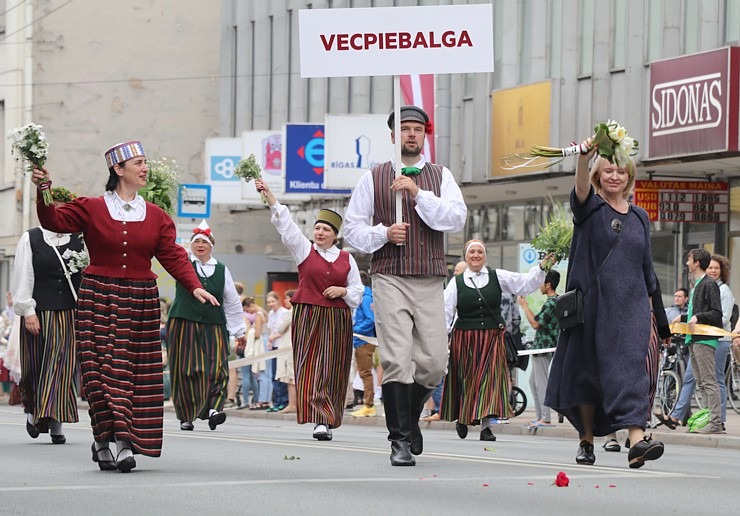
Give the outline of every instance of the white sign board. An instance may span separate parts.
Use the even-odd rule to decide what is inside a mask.
[[[494,67],[493,36],[493,17],[491,4],[373,8],[311,9],[299,11],[300,53],[300,72],[302,78],[422,74],[492,72]]]
[[[354,188],[362,174],[376,165],[390,160],[393,154],[394,148],[390,138],[390,130],[387,125],[387,115],[327,115],[325,121],[325,156],[324,174],[326,187],[331,189]]]
[[[262,170],[261,174],[271,191],[280,199],[284,189],[285,181],[282,166],[283,153],[282,134],[278,131],[249,131],[242,133],[241,144],[241,154],[245,159],[251,154],[255,155],[256,160]],[[251,204],[262,204],[261,197],[256,190],[253,181],[248,182],[241,181],[241,198]]]
[[[241,158],[242,146],[242,138],[208,138],[205,143],[205,183],[211,185],[212,204],[245,204],[241,197],[240,180],[234,173],[237,164]]]

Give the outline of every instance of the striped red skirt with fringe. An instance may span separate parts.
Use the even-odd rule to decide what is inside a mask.
[[[54,311],[41,311],[37,313],[40,325],[39,335],[33,335],[25,329],[25,320],[21,317],[20,335],[21,379],[20,383],[21,397],[25,412],[33,414],[35,423],[43,433],[48,431],[48,420],[53,419],[62,423],[78,422],[77,401],[77,391],[74,379],[77,355],[75,343],[74,309]]]
[[[462,424],[469,425],[478,424],[483,417],[494,416],[505,419],[512,415],[509,399],[510,389],[503,337],[503,332],[498,329],[486,330],[453,330],[450,352],[448,371],[445,381],[440,411],[442,420],[457,421]]]
[[[160,333],[160,309],[158,289],[155,280],[133,280],[82,275],[77,310],[78,345],[84,392],[90,407],[89,411],[95,442],[110,442],[117,438],[131,441],[134,453],[155,457],[161,454],[163,426],[163,369]]]
[[[297,303],[293,307],[292,334],[296,389],[297,393],[297,420],[299,424],[310,422],[327,425],[331,428],[337,428],[341,425],[345,404],[353,351],[352,317],[350,308],[334,308]]]

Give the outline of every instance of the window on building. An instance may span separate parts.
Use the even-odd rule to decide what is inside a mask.
[[[520,22],[519,29],[519,50],[518,54],[519,58],[519,84],[527,84],[531,82],[532,52],[532,4],[531,0],[523,0],[520,5],[521,7],[521,14],[519,17]]]
[[[492,85],[495,90],[502,87],[502,75],[501,71],[503,64],[503,46],[504,24],[504,15],[503,2],[495,2],[494,9],[494,69]]]
[[[700,50],[699,41],[699,29],[700,11],[699,0],[684,0],[683,27],[683,53],[687,54],[696,52]]]
[[[627,47],[627,40],[626,36],[627,28],[627,2],[618,0],[614,0],[612,6],[612,47],[611,66],[612,70],[623,70],[625,66]]]
[[[549,53],[548,57],[549,63],[549,76],[552,78],[560,78],[562,75],[562,35],[563,31],[562,6],[562,0],[552,0],[549,4],[549,42],[548,49]]]
[[[663,10],[663,0],[652,0],[645,4],[647,23],[648,23],[647,34],[646,60],[650,62],[661,58],[662,52],[663,18],[662,14]]]
[[[736,45],[740,44],[740,3],[736,0],[725,0],[725,44],[732,44]]]
[[[590,76],[592,72],[593,58],[594,30],[594,10],[593,3],[589,0],[580,0],[579,4],[580,44],[580,60],[579,75],[584,76]]]

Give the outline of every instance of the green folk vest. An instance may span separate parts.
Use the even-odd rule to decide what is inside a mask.
[[[196,264],[192,262],[194,268],[203,288],[216,297],[220,306],[214,306],[209,303],[201,303],[193,297],[191,293],[178,282],[176,286],[176,292],[175,299],[169,312],[169,318],[178,318],[203,323],[225,325],[226,321],[225,313],[223,307],[223,295],[225,284],[225,266],[217,261],[213,275],[207,278],[200,276]]]
[[[454,328],[461,330],[488,329],[498,328],[505,323],[500,310],[502,291],[495,270],[488,268],[489,274],[489,280],[487,285],[479,289],[489,307],[493,310],[493,316],[476,289],[468,287],[464,282],[463,274],[456,276],[458,296],[457,309],[458,318]]]

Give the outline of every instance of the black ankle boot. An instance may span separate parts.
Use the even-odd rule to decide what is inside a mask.
[[[413,455],[420,455],[423,451],[423,437],[419,425],[419,420],[425,404],[431,396],[434,389],[428,389],[417,383],[410,384],[409,393],[410,419],[411,429],[411,443],[410,450]]]
[[[415,459],[410,450],[410,444],[405,441],[391,441],[391,454],[390,459],[392,466],[415,466]]]
[[[411,440],[411,431],[409,401],[409,385],[396,382],[390,382],[382,385],[386,423],[389,433],[388,438],[391,443],[391,465],[396,466],[415,466],[415,461],[410,452]]]
[[[579,452],[575,459],[578,464],[593,465],[595,462],[594,445],[584,440],[579,443]]]

